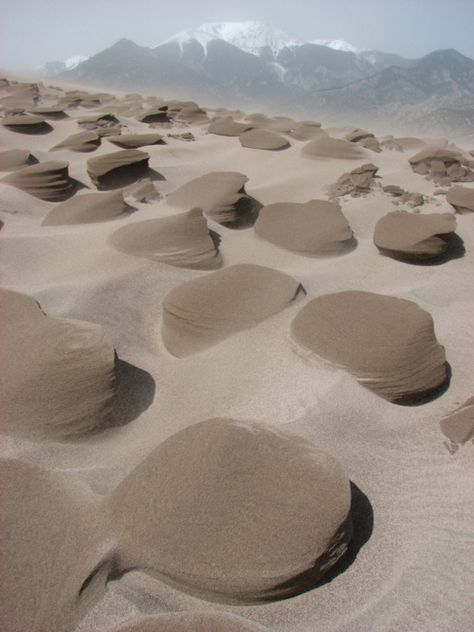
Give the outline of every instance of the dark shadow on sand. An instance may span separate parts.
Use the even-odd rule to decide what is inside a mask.
[[[122,166],[112,170],[99,178],[99,182],[97,189],[101,191],[116,189],[131,185],[143,178],[148,178],[154,181],[162,181],[166,180],[164,176],[155,170],[147,166],[144,162]]]
[[[382,254],[400,262],[418,266],[427,266],[425,267],[441,265],[449,261],[461,258],[463,258],[466,252],[463,239],[455,233],[447,235],[437,235],[447,243],[447,249],[441,254],[439,256],[428,259],[411,258],[408,256],[398,255],[395,253],[381,249],[378,249]]]
[[[45,121],[45,122],[32,125],[5,125],[4,128],[17,133],[28,135],[44,135],[49,133],[53,131],[53,127]]]
[[[222,238],[220,234],[212,230],[209,230],[209,235],[213,243],[215,248],[218,249],[222,241]]]
[[[248,195],[243,188],[238,192],[244,195],[235,203],[235,210],[239,218],[231,222],[222,222],[222,225],[228,228],[235,229],[245,229],[253,226],[257,220],[261,209],[263,208],[263,204],[251,196]]]
[[[443,382],[437,387],[427,392],[419,393],[421,394],[410,395],[395,401],[393,403],[404,406],[420,406],[435,400],[443,395],[449,388],[452,375],[451,365],[446,361],[444,364],[446,371],[446,376]]]

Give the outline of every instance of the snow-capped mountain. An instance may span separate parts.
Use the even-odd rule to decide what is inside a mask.
[[[357,54],[363,52],[362,49],[358,49],[350,43],[342,39],[332,39],[334,40],[326,39],[316,39],[318,40],[313,40],[309,43],[325,46],[337,50],[347,52],[351,52]]]
[[[37,68],[40,73],[48,77],[53,77],[63,72],[69,71],[74,69],[80,64],[88,60],[88,57],[81,55],[74,55],[65,60],[61,61],[57,61],[47,62]]]
[[[86,56],[78,55],[74,55],[65,60],[64,61],[65,68],[68,70],[74,69],[76,67],[81,63],[87,60],[89,58]]]

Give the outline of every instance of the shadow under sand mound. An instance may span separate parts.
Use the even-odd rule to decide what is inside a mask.
[[[218,249],[222,241],[222,238],[220,234],[212,230],[209,230],[209,235],[216,249]]]
[[[420,406],[435,400],[443,395],[448,389],[450,385],[452,374],[451,365],[446,361],[444,365],[446,376],[443,382],[437,387],[428,391],[406,396],[406,397],[393,401],[393,403],[403,406]]]
[[[238,219],[230,222],[222,222],[222,225],[228,228],[232,228],[243,229],[253,227],[258,218],[260,211],[264,205],[254,198],[246,193],[244,188],[238,192],[244,195],[235,203],[235,209]]]
[[[409,260],[391,256],[406,263],[421,266],[435,266],[440,265],[452,260],[463,258],[466,252],[463,239],[455,233],[447,235],[440,235],[438,236],[447,243],[447,247],[445,251],[437,257],[427,260]]]
[[[53,131],[54,128],[48,123],[45,120],[44,122],[30,125],[21,125],[23,124],[13,125],[15,124],[4,125],[6,129],[18,133],[28,135],[44,135],[48,134]]]
[[[110,190],[124,187],[132,184],[144,177],[148,177],[152,180],[164,180],[163,176],[142,163],[138,163],[130,165],[126,165],[119,167],[100,177],[99,185],[97,186],[98,190]]]

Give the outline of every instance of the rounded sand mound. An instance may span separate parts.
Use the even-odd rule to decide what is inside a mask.
[[[86,433],[98,427],[108,415],[115,387],[114,348],[101,326],[86,322],[52,318],[45,315],[36,301],[31,297],[8,290],[0,290],[1,346],[5,364],[9,369],[2,374],[0,384],[2,407],[1,430],[9,434],[20,436],[62,438]]]
[[[27,109],[29,110],[27,111],[32,114],[41,116],[45,118],[56,119],[60,119],[67,118],[68,115],[64,112],[64,108],[62,106],[54,105],[45,106],[47,105],[42,105]]]
[[[62,161],[48,161],[23,168],[5,177],[2,181],[42,200],[54,202],[65,200],[73,194],[77,187],[77,183],[69,177],[68,170],[69,163]]]
[[[363,291],[347,291],[321,296],[307,303],[292,322],[291,337],[299,347],[352,373],[360,383],[388,400],[401,403],[424,397],[438,389],[448,379],[444,348],[437,341],[431,316],[412,301]]]
[[[12,171],[17,169],[36,162],[36,160],[29,150],[17,149],[13,149],[1,152],[0,153],[0,171]]]
[[[225,117],[217,120],[211,123],[208,128],[208,133],[219,135],[228,136],[239,136],[244,132],[248,131],[254,127],[251,123],[239,123],[235,121],[232,117]]]
[[[13,116],[7,116],[0,120],[1,124],[9,130],[19,133],[30,134],[43,134],[51,132],[53,129],[46,121],[43,117],[33,115],[21,114],[17,114]]]
[[[112,513],[119,530],[119,543],[125,565],[152,570],[193,591],[214,594],[221,599],[249,601],[276,599],[292,595],[317,582],[344,553],[351,536],[350,502],[350,483],[342,468],[335,459],[305,440],[255,423],[221,419],[211,419],[191,426],[170,437],[156,449],[119,485],[112,497]],[[146,494],[147,502],[140,501]]]
[[[471,188],[459,186],[455,186],[450,189],[447,194],[446,199],[455,209],[459,214],[474,212],[474,188]]]
[[[360,128],[356,128],[346,135],[345,138],[348,142],[356,143],[364,139],[370,138],[374,138],[374,134],[366,130]]]
[[[91,158],[87,162],[87,171],[89,176],[98,189],[111,189],[128,185],[148,174],[148,168],[149,154],[139,150],[131,149],[129,150],[123,150]]]
[[[167,112],[167,106],[160,106],[162,107],[149,109],[137,116],[137,120],[144,123],[169,123],[170,119]]]
[[[244,186],[248,179],[245,175],[237,172],[212,172],[186,183],[168,196],[167,201],[169,205],[184,209],[196,206],[202,209],[208,217],[221,224],[231,227],[253,224],[259,209],[258,203],[246,194]]]
[[[101,140],[98,134],[93,131],[86,131],[71,135],[59,143],[52,147],[50,151],[54,151],[62,149],[67,149],[78,152],[90,152],[95,150],[101,144]]]
[[[256,325],[270,316],[279,312],[295,299],[302,286],[292,277],[271,268],[248,264],[238,264],[179,285],[168,293],[163,302],[162,340],[165,346],[171,354],[177,357],[184,357],[200,351],[215,344],[233,334]]]
[[[327,136],[319,136],[305,145],[302,149],[302,154],[307,157],[328,158],[351,159],[364,158],[364,151],[352,143],[347,141]]]
[[[287,139],[280,135],[269,130],[261,129],[254,129],[242,133],[239,137],[240,142],[243,147],[264,150],[280,150],[288,148],[290,145]]]
[[[262,238],[282,248],[308,256],[329,253],[339,252],[350,246],[353,239],[352,231],[338,204],[320,200],[312,200],[306,203],[276,203],[263,207],[255,224],[255,232]]]
[[[147,134],[132,134],[112,135],[107,137],[107,140],[118,146],[128,149],[135,149],[144,146],[157,144],[159,143],[164,144],[162,135],[155,133],[151,133]]]
[[[323,136],[324,137],[328,136],[326,132],[321,129],[321,124],[317,122],[301,122],[296,124],[293,130],[290,134],[291,137],[300,140],[311,140],[315,138]]]
[[[42,221],[42,226],[59,225],[86,224],[106,221],[118,218],[126,213],[128,207],[124,200],[122,191],[107,193],[93,193],[78,195],[54,207]]]
[[[451,213],[413,214],[406,211],[396,211],[387,214],[377,222],[374,232],[374,243],[381,253],[399,259],[408,261],[427,260],[438,257],[447,250],[450,239],[456,228],[456,219]]]
[[[222,262],[219,252],[210,235],[207,223],[201,209],[195,208],[188,212],[168,217],[148,220],[128,224],[120,228],[109,237],[109,243],[118,250],[133,255],[157,261],[178,267],[207,270],[220,267]]]
[[[268,630],[255,623],[248,621],[244,618],[222,613],[210,612],[174,612],[151,617],[142,618],[114,629],[109,632],[268,632]]]

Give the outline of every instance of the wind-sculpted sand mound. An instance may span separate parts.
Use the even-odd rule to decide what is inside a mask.
[[[208,133],[213,134],[227,136],[241,136],[239,135],[251,129],[255,126],[249,123],[239,123],[235,121],[232,117],[225,117],[217,120],[211,123],[208,128]]]
[[[167,350],[176,357],[185,357],[214,345],[235,333],[249,328],[282,310],[296,298],[302,287],[294,278],[271,268],[249,264],[238,264],[184,283],[171,290],[166,296],[163,302],[162,340]]]
[[[34,156],[30,152],[29,150],[17,149],[14,149],[0,152],[0,171],[12,171],[30,164],[37,162]]]
[[[125,196],[130,196],[137,201],[144,203],[161,198],[161,193],[156,188],[153,182],[150,178],[146,177],[139,180],[129,185],[123,190]]]
[[[18,436],[62,438],[83,434],[95,429],[108,417],[115,388],[114,349],[103,329],[95,324],[79,321],[52,318],[45,315],[38,304],[32,297],[7,290],[0,290],[1,348],[6,368],[0,379],[2,410],[0,425],[2,432]]]
[[[77,124],[82,127],[86,127],[86,128],[90,125],[98,125],[102,123],[116,124],[119,123],[119,119],[111,112],[107,112],[101,113],[85,117],[77,118]]]
[[[329,187],[329,194],[333,197],[337,197],[347,195],[351,195],[356,198],[361,195],[365,195],[374,187],[374,180],[379,168],[371,163],[368,163],[356,168],[349,173],[342,174],[335,184]]]
[[[203,216],[202,210],[197,207],[187,212],[169,217],[147,220],[128,224],[120,228],[109,237],[109,243],[117,249],[125,253],[157,261],[178,267],[207,270],[220,267],[222,262],[218,249],[211,238],[206,220]]]
[[[7,116],[0,120],[1,124],[8,129],[17,133],[32,134],[43,134],[51,132],[53,129],[46,121],[43,117],[33,115],[21,114],[17,114],[13,116]]]
[[[50,151],[54,151],[58,150],[67,149],[78,152],[90,152],[95,150],[101,145],[101,140],[98,134],[93,131],[84,131],[69,136],[59,143],[52,147]]]
[[[28,112],[32,114],[41,116],[45,118],[56,119],[60,119],[67,118],[67,114],[64,112],[64,108],[62,106],[54,105],[47,106],[45,105],[41,105],[28,109]]]
[[[99,521],[93,504],[83,498],[84,490],[71,484],[69,490],[57,475],[25,462],[4,459],[0,463],[1,491],[0,527],[3,543],[0,552],[0,564],[4,575],[0,587],[0,629],[4,632],[70,632],[74,627],[74,622],[82,606],[99,597],[105,587],[99,576],[87,585],[87,580],[104,553],[96,543],[101,540],[96,535]],[[27,399],[31,392],[22,394]]]
[[[249,621],[242,617],[238,617],[222,613],[210,612],[172,612],[151,617],[141,618],[109,631],[112,632],[268,632],[268,629]]]
[[[155,133],[149,133],[147,134],[132,134],[112,135],[107,137],[107,140],[118,146],[128,149],[133,149],[149,145],[159,144],[164,144],[162,135]]]
[[[397,259],[409,261],[429,260],[438,257],[446,251],[449,245],[451,237],[456,229],[456,218],[450,213],[415,214],[404,211],[396,211],[387,214],[377,222],[374,232],[374,243],[381,253]]]
[[[98,189],[106,190],[128,185],[147,175],[148,169],[149,154],[140,150],[132,149],[127,150],[123,150],[91,158],[87,162],[87,171],[89,176]]]
[[[75,196],[71,199],[61,203],[53,208],[44,219],[42,222],[42,226],[59,225],[86,224],[106,221],[119,218],[127,213],[128,207],[124,200],[122,191],[115,191],[108,193],[89,193]]]
[[[375,138],[374,134],[366,130],[359,128],[355,128],[349,133],[345,137],[346,140],[350,142],[356,143],[364,139],[369,138]]]
[[[470,397],[464,404],[442,419],[440,423],[440,429],[450,442],[446,444],[452,453],[456,451],[460,447],[469,441],[474,440],[474,397]]]
[[[280,135],[272,131],[263,129],[254,129],[242,133],[239,137],[240,142],[243,147],[264,150],[280,150],[288,148],[290,145],[287,139]]]
[[[168,205],[185,209],[195,206],[201,208],[208,217],[219,223],[232,228],[250,225],[254,223],[261,205],[246,193],[244,186],[248,179],[246,175],[236,172],[212,172],[188,182],[167,197]]]
[[[307,157],[326,158],[351,159],[363,158],[365,154],[362,149],[353,143],[344,140],[326,136],[320,136],[307,143],[302,149],[302,154]]]
[[[321,129],[321,124],[318,122],[301,122],[296,124],[293,130],[290,134],[291,137],[300,140],[311,140],[318,137],[327,137],[328,135],[325,131]]]
[[[448,185],[452,182],[470,182],[474,181],[474,171],[471,166],[471,161],[463,156],[460,151],[449,149],[445,147],[426,147],[409,159],[410,165],[415,173],[426,176],[426,178],[442,185]]]
[[[276,203],[263,207],[255,224],[255,232],[262,238],[282,248],[308,256],[340,252],[350,246],[353,239],[352,231],[338,204],[320,200],[312,200],[306,203]]]
[[[426,397],[445,384],[448,376],[444,349],[437,341],[431,316],[412,301],[363,291],[346,291],[321,296],[307,303],[292,322],[291,336],[296,345],[304,352],[312,354],[352,373],[360,383],[389,401],[407,403]]]
[[[68,169],[69,163],[62,161],[48,161],[23,168],[5,177],[2,181],[42,200],[54,202],[65,200],[73,194],[77,188],[77,183],[69,177]]]
[[[137,121],[144,123],[170,123],[170,119],[167,112],[167,106],[161,106],[163,107],[149,109],[137,116]]]
[[[446,198],[447,202],[453,206],[457,212],[461,214],[474,212],[474,188],[471,188],[459,186],[454,186],[448,192]]]
[[[186,428],[167,439],[144,460],[114,491],[111,504],[124,565],[151,570],[186,589],[223,600],[254,601],[287,597],[313,586],[344,553],[352,534],[350,483],[342,468],[335,459],[304,439],[254,423],[222,419],[210,419]]]

